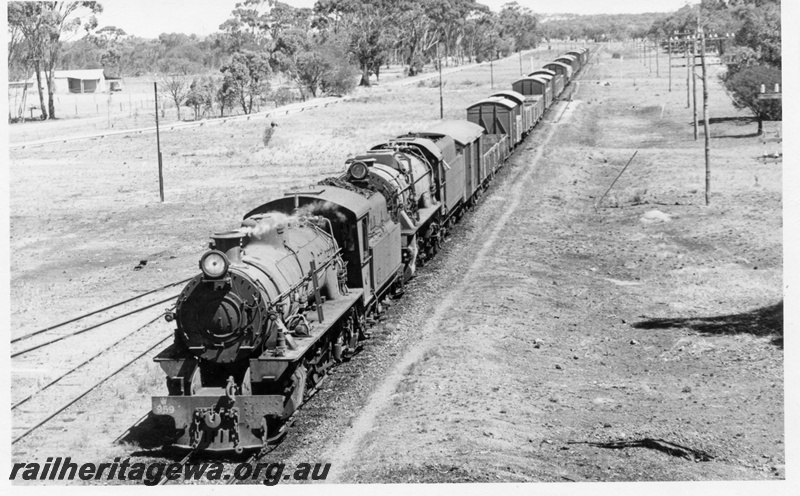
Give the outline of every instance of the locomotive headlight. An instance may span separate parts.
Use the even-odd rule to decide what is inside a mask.
[[[223,277],[227,272],[229,266],[229,262],[226,256],[221,252],[216,250],[212,250],[203,255],[200,260],[200,268],[206,277],[213,279],[217,279]]]
[[[358,161],[353,163],[350,167],[349,172],[352,177],[357,180],[362,180],[367,177],[368,173],[368,169],[367,165],[363,162]]]

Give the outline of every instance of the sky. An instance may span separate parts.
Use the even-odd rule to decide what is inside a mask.
[[[101,0],[105,10],[98,18],[99,26],[115,26],[124,30],[129,34],[147,38],[156,38],[160,33],[169,32],[204,35],[219,31],[219,25],[229,18],[230,14],[238,0]],[[516,0],[519,4],[537,13],[574,13],[579,14],[665,12],[675,11],[688,3],[698,3],[698,0]],[[477,0],[495,11],[510,0]],[[284,2],[297,7],[313,7],[315,0],[283,0]]]

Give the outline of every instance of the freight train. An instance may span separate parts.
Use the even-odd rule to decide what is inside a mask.
[[[512,90],[499,91],[468,107],[465,121],[443,121],[430,128],[396,137],[346,161],[346,172],[301,191],[293,191],[247,212],[239,228],[213,234],[209,249],[199,260],[200,273],[185,286],[167,320],[176,322],[174,342],[154,358],[166,373],[167,395],[152,397],[152,413],[165,421],[174,431],[172,445],[193,450],[216,451],[259,449],[282,437],[288,420],[318,386],[333,365],[352,356],[369,332],[370,324],[384,312],[385,298],[402,294],[406,282],[438,251],[444,238],[465,211],[474,205],[515,147],[520,144],[588,60],[588,48],[568,53],[512,84]]]

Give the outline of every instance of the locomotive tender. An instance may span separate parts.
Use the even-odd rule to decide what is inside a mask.
[[[435,255],[448,231],[468,208],[472,207],[510,154],[538,122],[576,72],[541,70],[512,84],[515,91],[501,91],[467,108],[467,121],[443,121],[429,129],[397,137],[347,161],[346,173],[268,202],[247,213],[238,229],[213,234],[209,250],[199,260],[201,272],[185,286],[167,320],[176,322],[175,341],[154,358],[166,373],[167,395],[152,397],[152,413],[174,424],[174,445],[195,450],[218,451],[260,449],[284,434],[286,422],[324,378],[329,367],[355,354],[360,340],[368,336],[368,324],[383,313],[382,301],[389,296],[402,294],[404,284],[415,275],[417,268]],[[571,52],[566,60],[578,69],[588,61],[588,48]]]

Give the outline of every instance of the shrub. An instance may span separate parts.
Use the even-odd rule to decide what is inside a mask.
[[[276,106],[282,106],[293,102],[297,100],[297,96],[293,90],[285,86],[282,86],[270,94],[270,99],[274,101]]]

